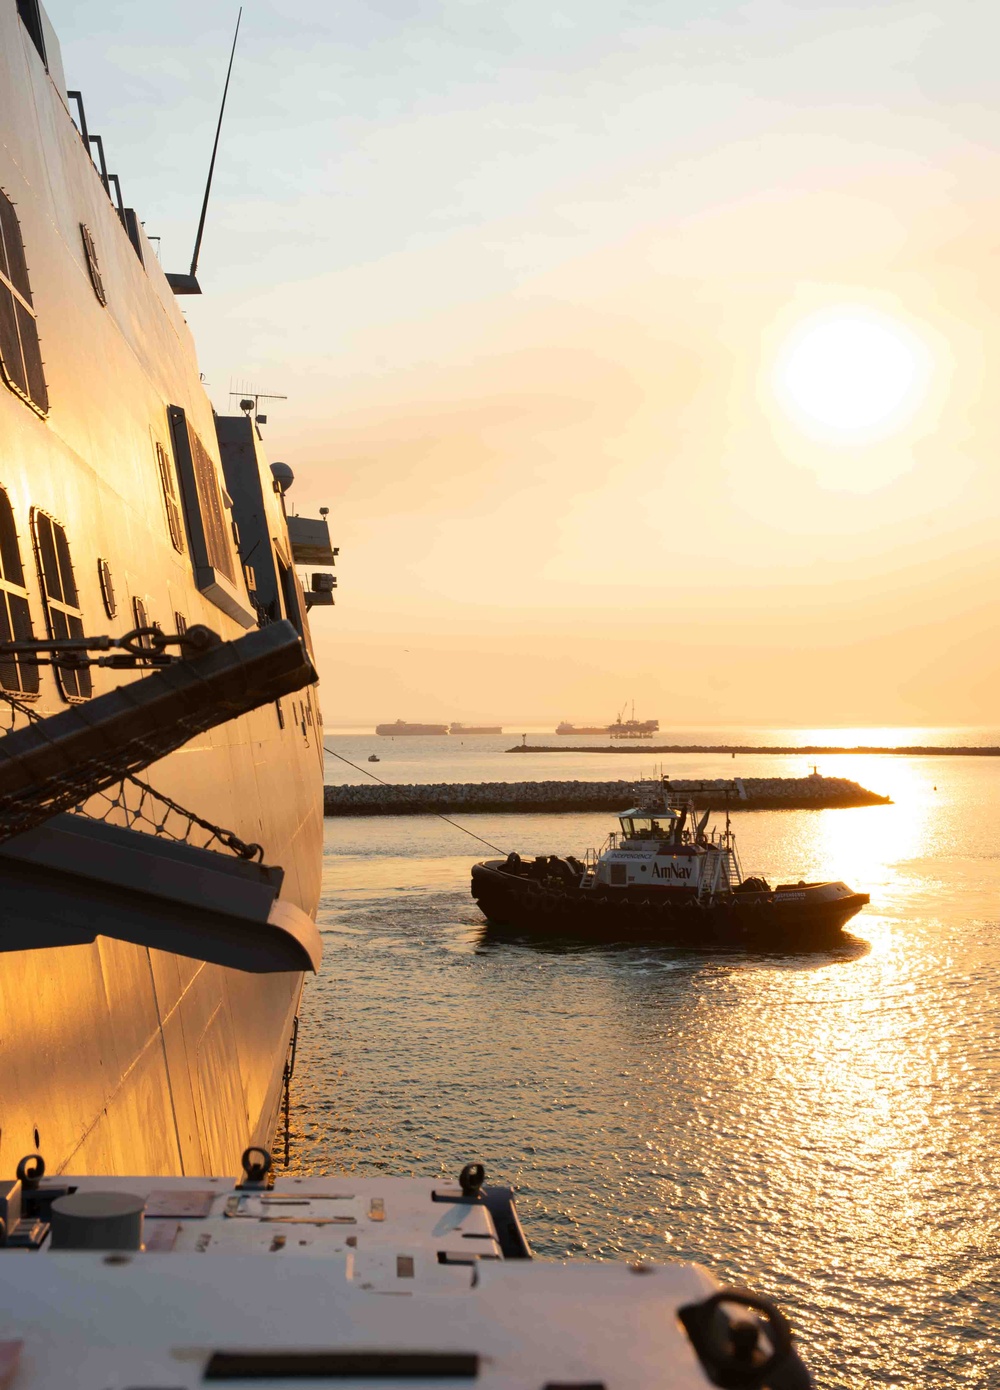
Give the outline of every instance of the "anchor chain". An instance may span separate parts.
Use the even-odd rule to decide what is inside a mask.
[[[290,1089],[295,1067],[299,1026],[299,1017],[297,1013],[293,1022],[293,1028],[283,1073],[283,1146],[284,1152],[283,1161],[285,1169],[289,1168],[290,1158],[291,1136],[290,1107]]]

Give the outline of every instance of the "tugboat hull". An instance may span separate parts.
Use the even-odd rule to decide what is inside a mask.
[[[706,902],[692,893],[611,888],[604,885],[585,887],[571,881],[571,872],[536,878],[530,875],[531,866],[493,859],[473,866],[471,894],[490,923],[550,936],[578,939],[634,940],[699,949],[825,950],[843,940],[843,928],[869,901],[868,894],[854,892],[840,882],[804,884],[772,891],[733,891]]]

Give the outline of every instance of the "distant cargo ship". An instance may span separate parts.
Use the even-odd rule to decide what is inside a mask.
[[[380,724],[376,726],[375,733],[382,736],[413,735],[448,735],[448,725],[442,724],[409,723],[402,720],[398,720],[393,723]]]
[[[474,735],[491,734],[502,734],[503,730],[501,726],[475,726],[467,725],[457,722],[453,722],[450,727],[450,734],[455,735],[476,734]]]
[[[555,731],[557,735],[581,735],[604,734],[608,732],[609,726],[576,726],[570,723],[563,721],[557,727]]]

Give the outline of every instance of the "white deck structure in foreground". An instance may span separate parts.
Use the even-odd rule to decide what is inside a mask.
[[[656,1385],[683,1390],[712,1384],[677,1314],[680,1307],[701,1302],[719,1287],[698,1265],[505,1260],[490,1209],[445,1181],[350,1177],[278,1178],[273,1187],[228,1179],[44,1178],[35,1193],[5,1183],[11,1239],[45,1236],[37,1247],[0,1249],[0,1385],[16,1390],[180,1390],[220,1379],[272,1388],[300,1385],[437,1385],[572,1390],[643,1390]],[[49,1192],[73,1192],[132,1194],[143,1202],[141,1249],[52,1249],[58,1227],[45,1235],[36,1220],[50,1207]],[[752,1370],[773,1351],[765,1326],[752,1317],[747,1384],[762,1384]],[[762,1383],[783,1387],[810,1384],[793,1352],[783,1374]],[[37,1215],[16,1223],[19,1199]]]

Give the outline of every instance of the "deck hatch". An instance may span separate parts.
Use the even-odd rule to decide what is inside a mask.
[[[84,636],[82,613],[65,530],[63,526],[38,508],[31,508],[31,522],[49,636],[53,639]],[[69,701],[91,698],[92,690],[91,676],[86,668],[75,669],[67,665],[53,665],[61,694]]]
[[[25,580],[12,508],[6,491],[0,487],[0,642],[17,641],[30,641],[34,639]],[[24,695],[36,695],[39,688],[38,668],[29,662],[9,658],[0,662],[0,685],[7,691]]]
[[[36,322],[19,222],[10,199],[0,189],[0,370],[7,385],[40,415],[46,416],[49,407]]]

